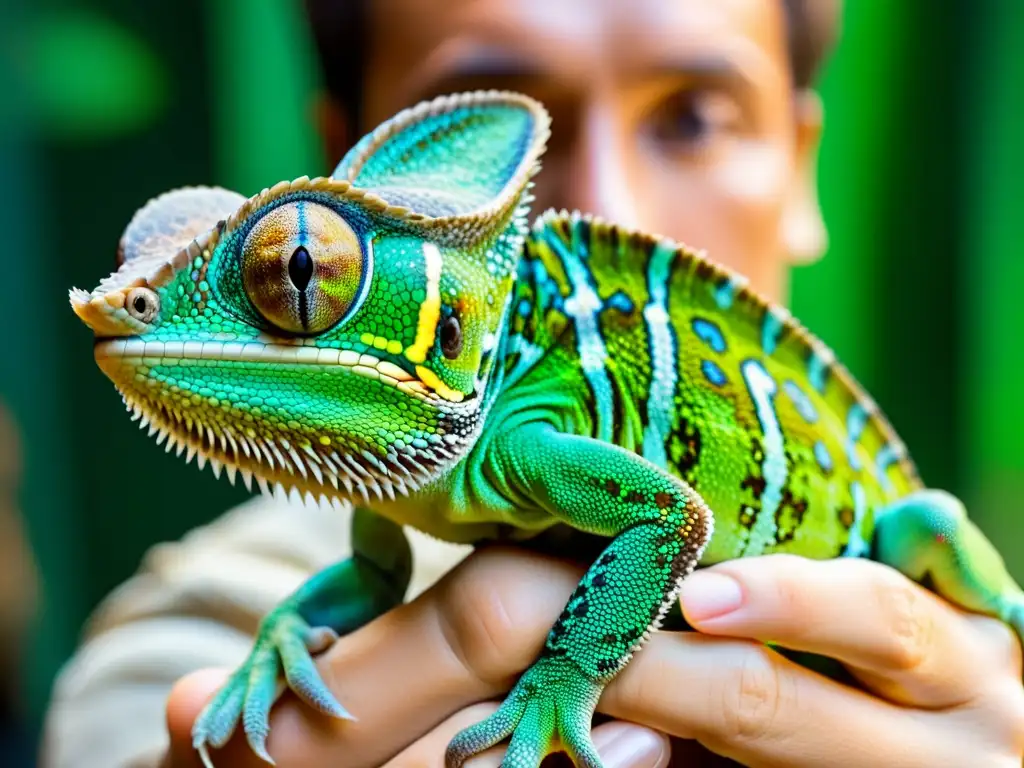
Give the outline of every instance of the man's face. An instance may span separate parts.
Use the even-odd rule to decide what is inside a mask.
[[[535,213],[550,207],[578,208],[620,223],[681,240],[748,276],[755,287],[776,300],[784,298],[788,266],[794,259],[818,256],[823,241],[812,179],[818,129],[818,113],[793,94],[787,55],[785,21],[780,0],[376,0],[369,5],[371,34],[364,105],[365,130],[416,101],[443,93],[482,88],[518,90],[541,100],[553,115],[552,136],[537,180]]]

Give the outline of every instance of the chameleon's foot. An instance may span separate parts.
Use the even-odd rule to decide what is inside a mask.
[[[446,751],[446,767],[457,768],[470,758],[496,744],[511,735],[511,740],[502,764],[503,768],[534,768],[541,764],[555,736],[559,738],[563,747],[576,764],[588,768],[602,768],[602,763],[590,736],[592,716],[603,685],[587,678],[576,664],[564,657],[545,656],[527,670],[498,710],[485,720],[462,731],[453,738]]]
[[[894,567],[915,580],[929,579],[939,594],[964,608],[1001,619],[1012,628],[1024,644],[1024,593],[1008,573],[1002,558],[993,545],[969,519],[961,502],[949,493],[930,489],[914,493],[878,512],[875,529],[875,555],[878,560]]]
[[[310,655],[327,648],[337,637],[334,631],[325,627],[311,628],[290,605],[284,604],[269,614],[263,622],[253,649],[244,663],[233,674],[198,716],[192,730],[193,744],[207,768],[213,768],[208,753],[209,747],[218,748],[228,742],[240,719],[250,747],[259,757],[269,763],[274,762],[266,750],[266,740],[269,733],[269,711],[284,688],[279,682],[282,670],[288,687],[307,703],[322,712],[344,719],[354,719],[338,702],[323,682]]]

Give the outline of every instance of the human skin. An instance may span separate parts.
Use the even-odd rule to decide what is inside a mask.
[[[376,0],[372,9],[363,127],[368,129],[411,103],[438,93],[490,87],[521,90],[545,102],[555,121],[533,208],[574,207],[704,248],[711,257],[745,274],[761,293],[783,302],[790,266],[819,257],[825,244],[813,175],[822,115],[815,94],[793,91],[781,8],[775,0],[646,0],[630,3],[584,0]],[[816,562],[766,556],[697,572],[685,582],[681,601],[695,633],[658,633],[605,693],[598,710],[622,721],[597,725],[594,738],[609,767],[664,765],[670,750],[680,764],[695,742],[751,765],[1020,765],[1024,743],[1024,700],[1019,643],[1002,624],[962,613],[885,566],[857,561]],[[437,587],[340,641],[318,661],[326,682],[360,721],[331,724],[287,696],[274,711],[268,749],[280,765],[440,765],[447,738],[488,714],[534,657],[584,567],[521,552],[493,549],[473,555]],[[189,744],[190,723],[227,672],[207,670],[180,681],[169,698],[170,766],[198,765]],[[790,662],[756,641],[765,640],[839,659],[860,685],[844,685]],[[358,135],[335,104],[320,112],[330,157],[335,160]],[[702,619],[712,597],[728,595],[725,573],[737,578],[744,607],[715,619]],[[214,760],[222,768],[259,764],[240,738]],[[498,765],[500,748],[477,761]]]

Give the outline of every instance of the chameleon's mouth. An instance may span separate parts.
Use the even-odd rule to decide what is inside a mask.
[[[200,342],[146,341],[140,338],[118,338],[97,340],[94,352],[98,364],[103,368],[105,361],[115,361],[120,364],[171,365],[183,360],[234,363],[271,363],[276,365],[323,366],[341,367],[356,375],[371,379],[393,387],[408,395],[436,403],[464,402],[475,397],[475,393],[467,397],[459,392],[454,392],[437,382],[432,386],[401,366],[400,361],[347,350],[268,342],[205,341]]]
[[[134,337],[98,339],[93,349],[98,365],[117,387],[134,419],[170,451],[210,466],[217,476],[224,470],[233,483],[239,474],[249,490],[255,481],[263,493],[273,493],[277,486],[330,499],[339,495],[355,500],[390,499],[405,495],[437,477],[457,457],[472,435],[478,407],[474,397],[453,403],[392,361],[348,350],[322,349],[307,345],[266,342],[207,341],[197,342],[151,341]],[[270,363],[284,384],[271,395],[260,381],[260,374]],[[224,366],[237,367],[236,383],[226,386],[215,373]],[[333,389],[341,379],[349,380],[347,399],[337,399]],[[381,419],[389,404],[406,416],[407,420]]]

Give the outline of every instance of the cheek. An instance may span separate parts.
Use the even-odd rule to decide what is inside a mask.
[[[755,289],[777,300],[785,278],[786,256],[782,240],[782,220],[791,169],[787,154],[780,148],[755,144],[736,147],[721,159],[681,166],[664,161],[650,163],[636,197],[638,214],[644,227],[707,251],[710,258],[747,276]]]

